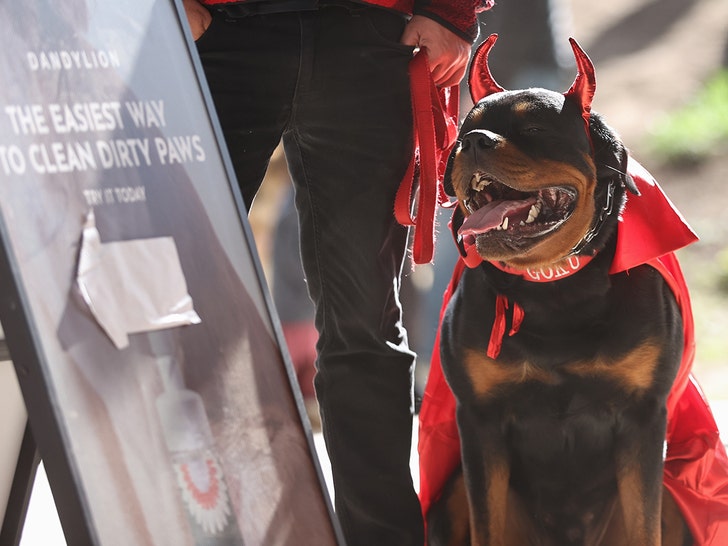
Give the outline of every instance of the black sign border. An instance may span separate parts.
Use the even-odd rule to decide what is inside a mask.
[[[101,544],[90,523],[90,510],[79,486],[80,477],[76,476],[58,416],[58,404],[52,399],[47,386],[45,356],[39,343],[40,335],[30,317],[30,306],[19,282],[21,274],[10,249],[9,233],[4,218],[0,216],[0,320],[28,414],[29,425],[26,429],[0,535],[0,542],[5,543],[8,539],[15,544],[19,542],[38,463],[41,455],[67,543],[75,545]],[[190,32],[182,0],[168,0],[175,5],[176,25],[183,34],[189,60],[192,64],[202,99],[205,105],[220,159],[234,199],[242,230],[279,349],[306,438],[308,447],[326,504],[334,533],[338,544],[345,544],[340,526],[336,517],[318,457],[309,420],[273,300],[269,292],[244,205],[194,40]]]

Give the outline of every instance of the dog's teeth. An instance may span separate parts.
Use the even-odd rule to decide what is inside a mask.
[[[540,203],[533,204],[529,211],[528,216],[525,222],[528,224],[529,223],[533,223],[540,213],[540,209],[541,209]]]
[[[501,225],[500,224],[499,229],[503,230],[507,230],[509,221],[508,217],[506,217],[503,221]]]
[[[478,173],[474,175],[471,179],[471,188],[478,192],[482,191],[490,182],[484,175]]]

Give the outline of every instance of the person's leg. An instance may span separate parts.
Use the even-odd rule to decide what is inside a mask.
[[[245,203],[248,211],[265,174],[269,160],[288,122],[299,70],[300,54],[300,23],[296,14],[265,15],[232,19],[214,11],[213,22],[196,44],[224,137]]]
[[[355,10],[353,16],[341,8],[323,8],[319,14],[303,14],[303,66],[290,129],[284,135],[285,150],[296,188],[296,202],[300,214],[303,262],[310,292],[316,305],[316,325],[319,332],[316,390],[321,406],[323,429],[333,470],[336,511],[349,546],[423,545],[422,519],[409,468],[412,422],[412,372],[414,355],[408,348],[397,297],[408,232],[393,217],[394,196],[412,153],[412,122],[407,68],[413,49],[397,44],[405,21],[392,14],[371,8]]]

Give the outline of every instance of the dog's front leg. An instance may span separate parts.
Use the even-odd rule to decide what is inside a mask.
[[[506,447],[499,433],[498,423],[490,420],[482,421],[476,412],[460,408],[458,412],[458,422],[461,433],[463,472],[468,498],[470,521],[471,546],[509,546],[507,529],[510,468]]]
[[[634,422],[627,426],[618,444],[616,461],[617,465],[617,480],[621,514],[624,520],[624,536],[608,543],[629,546],[659,546],[661,542],[661,509],[662,487],[662,451],[665,434],[664,417],[644,420],[638,425]],[[653,410],[655,414],[661,412]]]

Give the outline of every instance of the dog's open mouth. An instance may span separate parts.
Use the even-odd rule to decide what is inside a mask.
[[[531,192],[518,191],[480,171],[473,173],[464,204],[470,214],[465,220],[458,232],[466,241],[472,243],[476,236],[490,232],[496,235],[508,235],[522,237],[537,237],[552,231],[568,219],[575,207],[577,194],[574,189],[561,186],[554,186]]]

